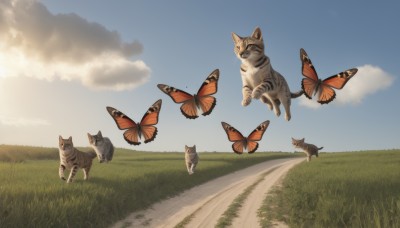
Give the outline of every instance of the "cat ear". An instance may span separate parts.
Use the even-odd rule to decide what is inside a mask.
[[[232,38],[235,44],[241,40],[242,40],[242,37],[241,37],[236,34],[232,32],[231,35],[232,33]]]
[[[186,144],[185,146],[185,150],[187,151],[188,150],[188,146]]]
[[[98,136],[102,137],[102,134],[100,130],[99,130],[97,134]]]
[[[196,149],[196,145],[194,145],[193,148]]]
[[[256,27],[251,36],[253,38],[258,39],[256,40],[260,40],[264,39],[262,37],[262,33],[260,28],[258,27]]]
[[[59,135],[59,142],[61,142],[63,138],[61,137],[63,136]]]
[[[67,139],[70,141],[72,141],[72,136],[71,136]]]
[[[89,139],[90,141],[91,139],[91,134],[89,133],[87,133],[87,135]]]

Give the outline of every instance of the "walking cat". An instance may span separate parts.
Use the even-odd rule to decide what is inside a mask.
[[[257,27],[250,37],[241,37],[234,33],[231,34],[235,45],[234,51],[236,55],[242,62],[240,69],[243,87],[242,90],[243,96],[242,105],[247,107],[251,102],[252,98],[259,99],[268,106],[270,110],[274,110],[276,116],[280,116],[281,112],[279,107],[282,102],[286,113],[285,118],[288,122],[291,118],[290,106],[291,104],[291,98],[297,98],[303,94],[302,90],[296,93],[291,93],[288,85],[284,77],[278,72],[273,69],[270,62],[270,58],[264,54],[264,46],[262,34],[260,28]]]
[[[89,133],[87,133],[90,145],[93,148],[97,155],[98,159],[100,163],[107,162],[107,163],[112,160],[114,152],[114,147],[112,143],[108,137],[103,137],[101,131],[98,131],[97,135],[92,135]]]
[[[318,157],[318,151],[324,148],[322,147],[318,148],[318,147],[312,144],[309,144],[304,142],[305,140],[304,138],[299,140],[292,138],[292,143],[295,147],[296,148],[301,148],[307,155],[307,159],[308,163],[311,159],[311,156],[314,155],[317,157]]]
[[[59,150],[60,160],[59,175],[62,180],[66,180],[64,176],[64,171],[66,168],[71,169],[70,174],[67,180],[67,183],[71,183],[78,170],[78,168],[82,168],[84,173],[84,179],[87,180],[89,176],[89,172],[91,168],[92,164],[92,160],[96,157],[96,153],[92,151],[86,153],[78,150],[73,146],[72,137],[67,138],[69,139],[64,139],[59,135]]]
[[[196,151],[196,145],[192,146],[194,147],[188,147],[186,144],[185,147],[185,161],[187,170],[190,176],[191,175],[194,173],[195,168],[197,165],[199,161],[199,157]]]

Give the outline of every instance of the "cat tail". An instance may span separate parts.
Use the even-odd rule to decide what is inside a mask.
[[[294,93],[291,92],[291,98],[297,98],[304,94],[304,91],[302,90],[299,91]]]
[[[318,148],[318,150],[320,150],[324,148],[325,147],[322,147]]]

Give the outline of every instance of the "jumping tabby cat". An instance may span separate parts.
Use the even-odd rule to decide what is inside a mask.
[[[307,155],[307,161],[309,161],[311,160],[311,156],[314,155],[317,157],[318,157],[318,151],[324,148],[322,147],[318,148],[318,147],[312,144],[309,144],[304,142],[305,140],[304,138],[299,140],[292,138],[292,143],[295,147],[296,148],[301,148]]]
[[[78,170],[78,168],[82,168],[84,173],[84,179],[87,180],[89,175],[90,170],[92,165],[92,160],[96,157],[96,153],[92,151],[86,153],[78,150],[73,146],[72,137],[67,138],[69,139],[64,139],[59,135],[59,150],[60,160],[59,175],[62,180],[66,180],[64,176],[64,171],[66,168],[71,169],[70,174],[67,180],[67,183],[71,183]]]
[[[188,147],[186,144],[185,146],[185,161],[187,170],[189,174],[190,175],[194,173],[195,168],[197,165],[199,161],[199,157],[196,151],[196,145],[192,146],[194,147]]]
[[[95,151],[97,155],[98,159],[100,163],[105,162],[109,163],[108,162],[112,160],[114,151],[114,147],[109,138],[107,137],[103,137],[101,131],[98,131],[97,135],[92,135],[89,133],[87,133],[90,145]]]
[[[234,51],[236,55],[242,62],[240,69],[243,86],[242,90],[243,96],[242,105],[246,106],[250,104],[252,98],[259,99],[264,103],[266,103],[270,110],[274,110],[276,116],[280,116],[281,112],[279,107],[282,102],[286,113],[285,118],[288,122],[291,118],[290,106],[291,104],[291,98],[297,98],[303,94],[302,90],[296,93],[291,93],[285,78],[278,72],[272,68],[269,57],[264,54],[264,45],[261,30],[257,27],[250,37],[241,37],[234,33],[231,34],[235,45]]]

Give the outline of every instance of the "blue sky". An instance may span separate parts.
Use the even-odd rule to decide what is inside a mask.
[[[393,1],[323,1],[208,1],[64,1],[35,1],[7,0],[0,4],[0,143],[58,147],[58,135],[72,136],[76,146],[88,146],[87,132],[94,134],[100,129],[116,146],[147,151],[183,151],[185,145],[196,145],[198,151],[231,151],[231,146],[219,122],[227,122],[247,136],[260,122],[271,121],[257,151],[294,151],[290,138],[304,138],[308,142],[325,147],[324,151],[340,151],[400,148],[399,127],[400,106],[398,101],[400,86],[398,78],[400,67],[398,60],[400,33],[398,28],[400,3]],[[288,123],[283,116],[277,117],[260,102],[255,100],[247,107],[241,107],[240,61],[234,54],[231,32],[248,37],[258,25],[262,30],[267,53],[275,70],[284,75],[292,91],[299,90],[302,77],[299,50],[305,48],[321,79],[357,66],[360,70],[330,104],[322,106],[303,97],[292,101],[292,118]],[[181,114],[178,106],[155,86],[161,82],[194,94],[210,72],[220,68],[219,90],[216,96],[217,104],[211,115],[190,121]],[[163,100],[158,127],[159,133],[153,142],[134,147],[127,144],[105,108],[112,105],[136,121],[140,120],[150,105],[160,98]]]

